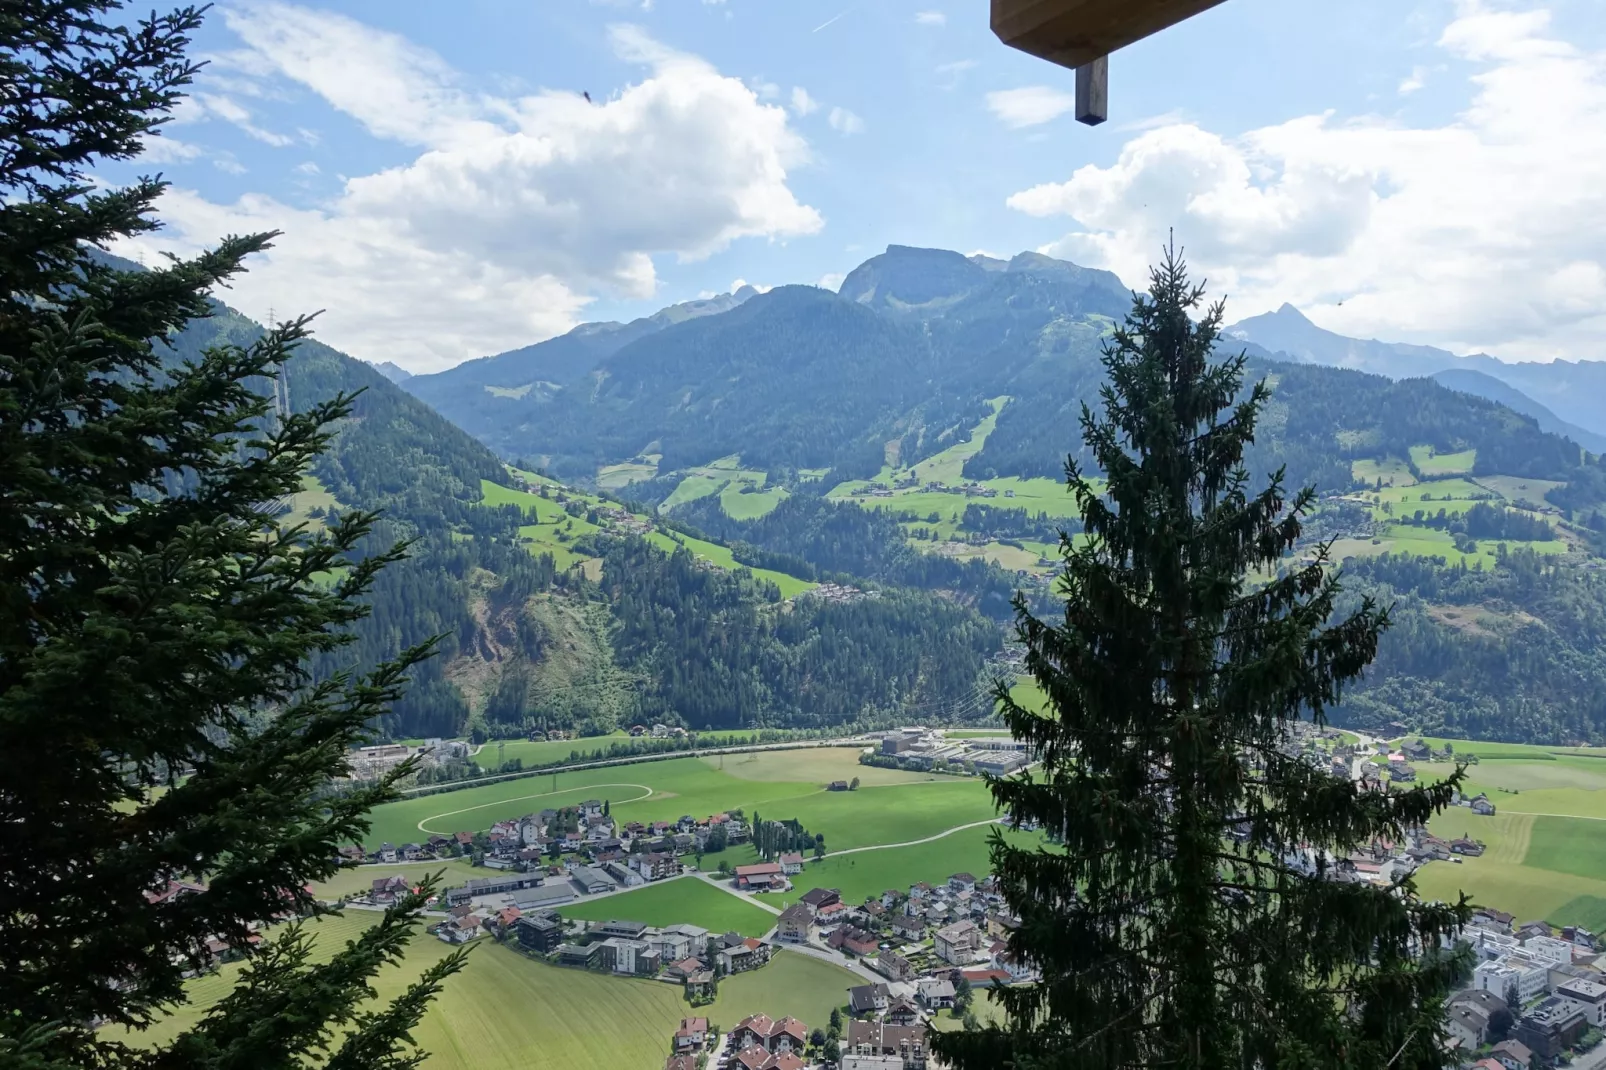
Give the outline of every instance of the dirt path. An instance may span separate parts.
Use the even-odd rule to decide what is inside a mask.
[[[611,783],[607,784],[591,784],[513,798],[431,815],[419,821],[416,826],[421,832],[443,834],[447,831],[427,828],[427,823],[460,814],[503,805],[508,803],[540,798],[554,795],[569,794],[601,788],[619,787],[640,789],[645,793],[633,799],[621,800],[621,804],[642,801],[654,795],[654,789],[648,786],[634,783]]]
[[[957,826],[924,838],[904,842],[866,846],[827,852],[824,857],[828,858],[871,851],[899,848],[924,844],[936,841],[958,832],[974,828],[1003,823],[1005,818],[994,818]]]

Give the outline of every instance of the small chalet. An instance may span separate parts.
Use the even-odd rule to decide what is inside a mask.
[[[783,873],[788,876],[793,876],[801,873],[804,868],[804,856],[798,852],[781,853],[778,861]]]

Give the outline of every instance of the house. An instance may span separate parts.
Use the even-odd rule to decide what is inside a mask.
[[[737,1054],[735,1061],[744,1070],[803,1070],[807,1065],[804,1060],[790,1050],[778,1053],[770,1053],[759,1047],[754,1047],[742,1051]]]
[[[798,852],[782,853],[778,860],[782,873],[788,876],[793,876],[802,872],[804,868],[804,856]]]
[[[800,902],[808,907],[812,915],[818,915],[822,908],[842,903],[839,889],[814,888],[807,891],[800,898]]]
[[[1430,747],[1422,738],[1402,744],[1400,749],[1406,759],[1413,761],[1427,761],[1431,759],[1432,753]]]
[[[493,914],[485,919],[484,924],[487,929],[500,937],[505,937],[523,913],[516,906],[505,908]]]
[[[690,999],[714,996],[716,982],[714,973],[710,970],[704,969],[692,973],[685,978],[684,987],[686,996]]]
[[[935,890],[928,882],[917,882],[910,887],[909,900],[916,903],[934,898]]]
[[[397,861],[398,857],[398,851],[394,844],[386,842],[382,844],[378,852],[378,861],[385,863],[393,863]]]
[[[775,890],[784,890],[788,885],[780,863],[776,862],[739,866],[735,870],[736,888],[756,891]]]
[[[848,1004],[850,1015],[874,1015],[885,1011],[890,1001],[890,994],[887,984],[868,984],[849,988],[848,993],[849,997]]]
[[[1474,813],[1484,816],[1490,816],[1496,813],[1496,807],[1485,794],[1481,793],[1472,799],[1469,805]]]
[[[453,918],[436,927],[436,936],[447,943],[460,944],[465,943],[480,935],[481,918],[471,913],[459,918]]]
[[[948,888],[955,893],[969,893],[974,891],[977,882],[974,876],[966,872],[961,872],[951,876],[948,881]]]
[[[657,953],[644,940],[613,937],[601,942],[601,965],[615,973],[630,975],[653,975],[658,972],[661,960]]]
[[[700,1051],[708,1042],[709,1023],[707,1017],[691,1017],[682,1019],[679,1027],[674,1035],[674,1046],[676,1053]]]
[[[920,1001],[929,1010],[950,1009],[953,1005],[955,990],[953,983],[947,979],[925,978],[916,983]]]
[[[697,1070],[698,1059],[693,1053],[670,1055],[665,1062],[665,1070]]]
[[[922,1018],[919,1006],[907,998],[896,998],[890,1002],[884,1016],[884,1020],[888,1025],[907,1026],[918,1024]]]
[[[755,938],[747,938],[739,944],[722,949],[716,956],[723,972],[729,974],[756,968],[767,963],[771,955],[771,949],[769,945]]]
[[[894,907],[901,896],[901,893],[894,889],[887,889],[881,894],[880,901],[883,907],[890,910]]]
[[[391,903],[408,894],[411,890],[409,882],[403,877],[399,875],[393,875],[388,877],[375,879],[371,882],[370,899],[374,904],[386,904]]]
[[[645,935],[648,927],[643,923],[625,920],[611,920],[596,927],[594,931],[603,937],[636,940],[642,939]]]
[[[521,947],[543,954],[549,954],[556,950],[562,939],[562,926],[555,915],[526,915],[519,918],[514,926],[514,932]]]
[[[918,917],[895,916],[890,921],[890,926],[899,938],[910,941],[916,941],[921,939],[925,932],[926,926],[924,921]]]
[[[1530,1070],[1533,1062],[1533,1052],[1524,1044],[1519,1041],[1508,1039],[1495,1045],[1491,1052],[1492,1056],[1504,1070]]]
[[[582,819],[587,819],[596,816],[601,816],[603,808],[603,804],[600,800],[590,799],[581,803],[578,808]]]
[[[777,919],[777,938],[784,942],[795,943],[807,943],[812,935],[813,915],[805,903],[797,903],[787,908]]]
[[[618,885],[625,887],[634,887],[643,886],[649,879],[636,869],[628,868],[626,864],[612,860],[605,861],[599,858],[595,860],[600,863],[598,867],[603,874],[616,881]]]
[[[755,1014],[741,1020],[734,1028],[731,1034],[739,1051],[743,1052],[756,1047],[770,1054],[801,1053],[806,1045],[807,1031],[805,1026],[799,1019],[788,1017],[776,1021],[763,1014]]]
[[[829,782],[828,790],[833,791],[846,791],[850,790],[850,785],[848,781],[840,780]]]
[[[935,936],[935,950],[938,957],[949,964],[959,966],[967,965],[974,960],[976,951],[980,943],[980,930],[972,920],[961,920],[938,930]]]
[[[849,925],[844,925],[832,932],[826,943],[830,948],[852,954],[859,957],[867,957],[875,954],[879,943],[874,935]]]
[[[852,1020],[847,1025],[847,1033],[842,1049],[844,1055],[867,1056],[893,1056],[900,1059],[902,1070],[927,1070],[926,1028],[921,1025],[899,1026],[877,1021]]]
[[[893,951],[887,950],[880,953],[874,965],[878,971],[892,980],[900,982],[912,981],[916,977],[916,972],[912,964],[907,959]]]
[[[628,865],[646,881],[654,881],[678,875],[681,869],[679,862],[671,855],[655,852],[631,856]]]
[[[1485,847],[1483,843],[1467,837],[1461,837],[1451,841],[1449,849],[1452,853],[1475,857],[1484,854]]]

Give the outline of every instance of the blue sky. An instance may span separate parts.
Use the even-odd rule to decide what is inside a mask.
[[[582,320],[625,318],[744,282],[829,284],[890,242],[1009,254],[1029,247],[1115,270],[1134,284],[1170,226],[1240,318],[1292,301],[1331,329],[1524,359],[1599,358],[1606,273],[1606,13],[1597,2],[1347,1],[1340,19],[1326,0],[1233,0],[1111,58],[1111,122],[1089,130],[1066,113],[1073,74],[1002,46],[986,27],[986,2],[704,0],[297,4],[224,0],[195,42],[210,63],[183,112],[137,170],[160,168],[175,184],[162,210],[169,229],[127,252],[191,251],[229,232],[273,227],[286,236],[225,298],[256,317],[325,308],[321,337],[355,355],[427,371],[550,336]]]

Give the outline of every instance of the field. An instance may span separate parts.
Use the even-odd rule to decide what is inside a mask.
[[[664,510],[717,493],[722,508],[727,515],[740,520],[754,519],[765,515],[788,495],[783,488],[766,488],[767,474],[762,471],[741,469],[739,456],[730,456],[701,467],[687,469],[683,479],[661,506]]]
[[[716,887],[700,877],[692,875],[664,881],[633,890],[559,908],[563,917],[593,921],[622,919],[658,926],[687,923],[704,927],[716,934],[734,930],[747,936],[760,937],[775,926],[775,915],[731,893]]]
[[[1468,450],[1455,453],[1437,454],[1431,446],[1414,446],[1409,449],[1412,461],[1424,476],[1430,478],[1441,476],[1467,474],[1472,472],[1476,457],[1476,450]]]
[[[828,850],[908,841],[995,816],[985,785],[980,779],[905,773],[888,783],[870,783],[866,774],[880,771],[858,765],[856,748],[832,748],[821,750],[779,751],[763,756],[774,768],[766,777],[751,780],[732,774],[728,764],[741,759],[727,755],[727,770],[718,769],[718,758],[683,757],[601,769],[553,773],[502,781],[476,788],[407,799],[377,808],[368,842],[407,842],[427,833],[485,829],[498,820],[513,818],[549,806],[572,805],[591,797],[608,800],[613,814],[622,820],[674,820],[686,813],[699,818],[734,807],[776,818],[798,818],[811,832],[824,833]],[[831,780],[850,780],[858,775],[865,784],[855,792],[831,792],[824,789]],[[733,862],[746,860],[747,848],[731,850]],[[789,754],[798,758],[791,766],[783,760]]]
[[[1486,843],[1485,854],[1456,863],[1431,863],[1417,873],[1417,884],[1426,896],[1451,901],[1463,890],[1477,903],[1505,910],[1525,919],[1544,919],[1556,924],[1606,924],[1606,752],[1599,748],[1570,748],[1448,740],[1458,757],[1478,755],[1478,764],[1469,766],[1465,793],[1485,792],[1498,808],[1495,817],[1478,817],[1465,808],[1454,808],[1430,820],[1430,830],[1444,837],[1467,835]],[[1418,763],[1419,777],[1426,782],[1451,772],[1450,762]],[[1436,749],[1447,741],[1429,740]]]
[[[915,783],[950,779],[919,772],[857,765],[858,747],[782,751],[767,751],[733,755],[711,756],[700,759],[707,765],[729,776],[744,780],[772,781],[777,780],[824,784],[840,779],[849,781],[858,778],[862,786]]]
[[[517,1070],[532,1066],[573,1067],[646,1067],[662,1064],[670,1035],[688,1010],[678,986],[549,966],[484,940],[477,942],[462,973],[450,980],[413,1035],[430,1055],[424,1065],[431,1070]],[[727,1028],[752,1012],[797,1016],[811,1029],[825,1024],[831,1008],[845,1002],[845,989],[858,982],[856,976],[830,963],[783,951],[766,967],[723,980],[716,1003],[698,1012]],[[158,1023],[147,1033],[152,1042],[170,1038],[226,993],[240,969],[233,964],[189,986],[192,1002],[178,1015]],[[447,945],[423,936],[414,942],[401,966],[382,972],[374,986],[380,999],[394,998],[421,970],[448,953]],[[323,920],[316,928],[325,949],[356,935],[374,916],[353,911],[344,917]]]
[[[962,830],[928,843],[905,847],[855,852],[808,862],[803,873],[793,878],[794,892],[784,897],[776,897],[775,906],[782,907],[810,888],[823,887],[840,889],[844,902],[857,904],[888,889],[906,892],[910,884],[920,880],[936,882],[958,872],[969,872],[978,877],[991,871],[986,839],[994,825]]]
[[[696,556],[728,570],[734,570],[747,567],[736,562],[729,548],[676,532],[672,535],[659,531],[653,531],[646,536],[648,541],[671,553],[682,546]],[[752,574],[757,578],[772,582],[778,587],[783,598],[791,598],[802,592],[813,589],[818,584],[775,571],[763,569],[752,569]]]
[[[1385,486],[1408,486],[1416,483],[1416,479],[1405,462],[1397,458],[1389,458],[1381,461],[1369,459],[1353,461],[1351,468],[1353,479],[1375,485],[1379,481]]]

